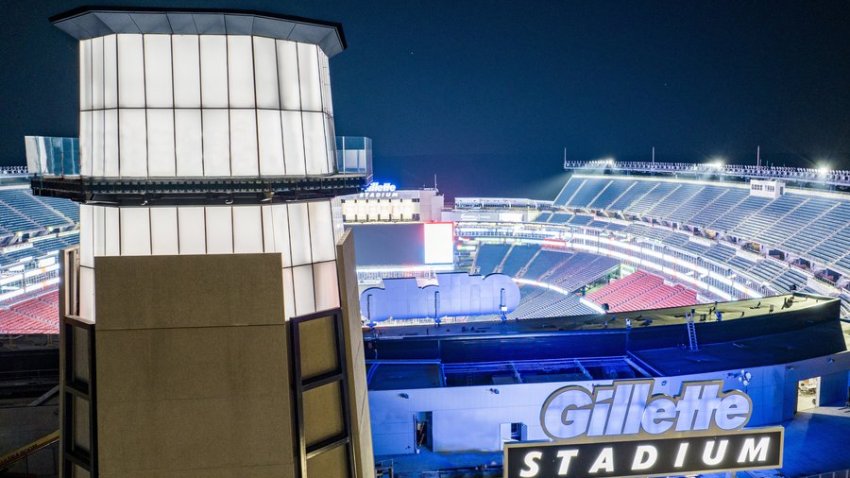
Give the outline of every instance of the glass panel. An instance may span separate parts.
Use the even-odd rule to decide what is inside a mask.
[[[255,176],[259,175],[258,166],[257,137],[256,122],[256,110],[238,110],[234,109],[230,111],[231,151],[231,174],[235,176]]]
[[[203,176],[202,138],[201,129],[201,111],[196,109],[191,109],[187,110],[175,110],[175,117],[176,148],[177,168],[177,174],[180,176],[190,176],[199,177]]]
[[[80,138],[81,174],[85,176],[92,176],[92,131],[93,127],[92,120],[92,111],[85,111],[80,113]]]
[[[103,60],[104,68],[104,108],[116,108],[118,105],[118,77],[117,54],[116,35],[110,35],[103,38],[104,42],[104,56]]]
[[[307,173],[304,158],[304,140],[301,121],[301,113],[296,111],[282,111],[284,153],[286,174],[292,176],[302,176]]]
[[[94,269],[89,267],[81,267],[80,270],[80,316],[87,319],[95,320],[95,294]]]
[[[121,252],[122,256],[146,256],[151,254],[151,236],[149,208],[120,208],[120,215],[121,243]]]
[[[112,109],[104,111],[104,163],[103,172],[104,176],[119,176],[119,169],[118,110]]]
[[[292,265],[291,254],[289,231],[289,218],[287,205],[281,204],[280,205],[268,206],[271,210],[271,217],[272,221],[270,226],[265,226],[271,230],[274,250],[281,253],[283,257],[283,266],[288,267]]]
[[[150,177],[175,177],[175,160],[174,119],[174,111],[170,109],[147,109],[148,147],[149,169],[148,173]]]
[[[298,266],[312,262],[308,210],[307,203],[295,203],[293,204],[287,204],[288,208],[290,236],[290,247],[292,255],[292,264]]]
[[[283,109],[292,110],[300,110],[301,106],[298,71],[298,59],[296,43],[288,41],[277,40],[277,53],[278,59],[277,63],[280,85],[280,89],[282,97]]]
[[[324,135],[323,113],[302,112],[304,131],[303,129],[306,161],[306,173],[309,175],[328,174],[327,149],[327,142]]]
[[[203,146],[204,176],[230,176],[229,152],[230,148],[229,141],[229,130],[228,111],[224,110],[203,110]]]
[[[333,118],[327,115],[323,115],[325,130],[326,147],[328,168],[328,173],[335,173],[337,161],[336,155],[337,153],[335,145],[335,127]]]
[[[295,310],[295,296],[292,272],[292,268],[284,268],[283,271],[284,306],[285,319],[287,320],[296,315]]]
[[[146,103],[149,108],[173,107],[171,42],[170,35],[164,35],[146,34],[144,38],[145,69]]]
[[[206,254],[205,221],[205,211],[203,207],[182,207],[178,209],[178,229],[180,254]]]
[[[119,113],[119,121],[120,171],[122,177],[145,177],[147,173],[146,126],[145,110],[135,110],[121,109]]]
[[[316,300],[316,310],[326,310],[339,307],[339,299],[338,280],[335,261],[331,261],[314,264],[314,285]]]
[[[216,207],[206,207],[206,228],[207,250],[207,254],[229,254],[233,253],[233,242],[232,215],[230,207],[222,206]]]
[[[117,256],[121,255],[120,232],[120,219],[119,215],[120,209],[115,207],[105,207],[103,208],[105,222],[103,231],[104,255],[109,256]]]
[[[327,57],[320,48],[318,52],[320,63],[322,85],[321,83],[322,91],[322,97],[323,111],[328,115],[333,116],[333,109],[330,76],[330,71]]]
[[[250,36],[240,36],[228,35],[228,61],[230,104],[231,108],[251,108],[255,106],[252,44]]]
[[[260,174],[263,176],[279,176],[285,174],[280,113],[277,111],[257,110],[259,146]]]
[[[263,253],[263,240],[262,227],[261,208],[254,206],[248,206],[244,207],[233,207],[234,253]]]
[[[119,105],[123,107],[145,107],[144,71],[143,62],[143,49],[142,34],[119,34],[117,37],[118,55]]]
[[[104,106],[104,43],[102,37],[90,39],[91,45],[91,107],[94,109],[102,109]]]
[[[317,45],[297,43],[298,55],[298,67],[300,83],[302,111],[322,111],[321,91],[317,50]]]
[[[256,89],[256,99],[258,108],[280,109],[278,77],[277,74],[277,62],[275,46],[275,39],[260,37],[253,37],[254,47],[254,69]]]
[[[174,71],[174,96],[175,106],[182,108],[195,108],[200,107],[200,69],[199,46],[199,35],[173,35],[172,38],[174,59],[173,63]]]
[[[91,110],[91,71],[92,67],[91,60],[91,40],[83,40],[79,42],[80,74],[79,83],[80,91],[80,110]]]
[[[204,108],[215,107],[228,107],[227,70],[227,44],[226,37],[221,35],[205,35],[200,37],[200,58],[202,103]]]
[[[293,281],[295,293],[295,307],[297,316],[303,315],[315,312],[315,301],[313,287],[313,274],[311,265],[305,265],[292,268],[293,274]]]
[[[80,205],[79,217],[80,225],[80,265],[84,267],[94,267],[94,245],[93,241],[94,233],[94,206],[84,205]]]
[[[158,207],[156,208],[150,208],[151,234],[152,254],[157,255],[176,255],[179,253],[178,248],[178,236],[177,209],[173,207]]]
[[[331,212],[331,206],[329,201],[316,201],[308,203],[310,224],[310,236],[312,243],[312,262],[321,262],[335,259],[334,242]]]
[[[91,151],[91,175],[97,177],[104,176],[104,110],[95,110],[91,112],[91,130],[92,134]]]

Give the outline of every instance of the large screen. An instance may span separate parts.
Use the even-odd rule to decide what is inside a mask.
[[[453,263],[454,240],[452,223],[409,223],[407,224],[367,224],[351,226],[355,239],[356,262],[358,266],[407,266],[449,264]]]

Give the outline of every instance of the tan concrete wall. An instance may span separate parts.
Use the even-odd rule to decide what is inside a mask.
[[[366,380],[365,361],[358,289],[357,285],[355,261],[354,236],[350,231],[346,231],[337,243],[337,263],[342,313],[345,324],[344,330],[347,371],[350,384],[348,388],[350,406],[351,428],[355,459],[357,478],[374,478],[374,461],[367,385]]]
[[[283,314],[281,259],[280,254],[246,254],[236,255],[127,257],[104,257],[96,259],[97,350],[99,469],[102,478],[171,477],[294,477],[294,451],[289,383],[289,354],[287,329]]]

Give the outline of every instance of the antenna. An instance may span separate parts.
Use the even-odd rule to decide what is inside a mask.
[[[655,161],[655,148],[653,145],[652,150],[652,162],[654,165]]]
[[[757,169],[760,169],[761,165],[760,152],[760,146],[761,145],[757,146]]]
[[[435,172],[434,177],[434,189],[436,192],[437,188],[437,175]]]
[[[567,166],[567,152],[566,147],[564,147],[563,164],[563,168],[564,170],[568,169]]]

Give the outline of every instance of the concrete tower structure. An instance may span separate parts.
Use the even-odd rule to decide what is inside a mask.
[[[369,180],[368,170],[338,171],[328,59],[346,48],[340,24],[242,11],[140,11],[84,9],[53,17],[54,24],[80,42],[80,165],[72,176],[30,163],[35,194],[69,197],[80,202],[80,249],[66,252],[62,301],[62,464],[65,477],[186,477],[371,476],[373,472],[369,423],[352,245],[332,213],[331,197],[361,190]]]

